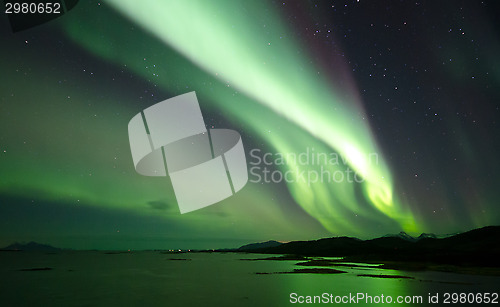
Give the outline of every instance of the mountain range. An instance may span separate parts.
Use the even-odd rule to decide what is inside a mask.
[[[416,238],[404,233],[396,235],[391,235],[369,240],[362,240],[350,237],[340,237],[328,238],[310,241],[294,241],[287,243],[281,243],[274,241],[265,242],[261,244],[250,244],[235,250],[255,253],[274,254],[289,254],[305,256],[344,257],[353,261],[404,261],[427,262],[460,265],[491,266],[499,267],[500,251],[500,226],[489,226],[442,238],[432,234],[423,234]],[[268,242],[276,242],[271,244]]]
[[[19,243],[17,242],[3,248],[0,248],[0,251],[38,251],[51,252],[60,251],[61,249],[48,245],[34,242],[24,243]]]

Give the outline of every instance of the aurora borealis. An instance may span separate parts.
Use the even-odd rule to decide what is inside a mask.
[[[1,26],[3,40],[0,64],[2,70],[0,128],[0,245],[23,240],[37,240],[68,248],[214,248],[270,239],[289,241],[343,235],[367,238],[401,231],[449,233],[500,223],[498,204],[499,163],[495,163],[499,150],[499,30],[490,11],[493,2],[394,3],[387,1],[306,2],[226,1],[112,1],[81,3],[63,17],[35,28],[13,34],[7,26]],[[169,179],[138,176],[133,168],[126,127],[132,116],[156,102],[195,90],[208,128],[232,128],[241,134],[249,162],[251,149],[272,153],[300,153],[312,148],[317,153],[336,153],[348,162],[322,165],[329,172],[352,170],[364,179],[362,183],[334,182],[250,183],[235,196],[198,212],[180,216]],[[282,172],[318,170],[318,166],[290,162],[269,166]],[[377,154],[377,163],[368,163],[368,155]]]

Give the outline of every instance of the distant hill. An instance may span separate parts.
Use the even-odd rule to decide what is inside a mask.
[[[427,238],[437,239],[438,237],[437,235],[430,233],[423,233],[418,237],[415,239],[419,240]],[[442,238],[444,238],[443,236]]]
[[[48,245],[36,243],[37,242],[21,243],[16,242],[6,247],[2,248],[0,248],[0,250],[7,251],[46,251],[44,252],[60,251],[61,249]]]
[[[268,241],[259,243],[254,243],[245,245],[238,248],[239,251],[245,251],[258,249],[263,248],[270,248],[279,246],[284,244],[277,241],[271,240],[272,241]]]
[[[417,237],[414,237],[410,235],[405,232],[401,232],[398,234],[390,234],[383,236],[386,237],[395,237],[400,238],[404,240],[412,242],[416,242],[422,239],[429,238],[435,238],[433,239],[442,238],[446,238],[457,234],[442,235],[438,235],[431,233],[423,233]]]
[[[448,237],[440,238],[431,234],[423,234],[416,239],[406,234],[394,236],[387,236],[370,240],[364,240],[348,237],[338,237],[309,241],[295,241],[272,247],[265,247],[246,250],[248,252],[274,254],[290,254],[306,256],[319,256],[342,257],[358,261],[367,260],[374,261],[378,260],[389,261],[414,261],[453,264],[460,265],[464,264],[469,265],[489,266],[500,267],[500,249],[500,226],[488,226]]]
[[[414,242],[418,241],[418,238],[416,238],[410,235],[403,231],[398,234],[394,235],[395,234],[390,234],[383,237],[395,237],[400,238],[404,240]]]

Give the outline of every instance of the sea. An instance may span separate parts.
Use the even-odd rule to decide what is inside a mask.
[[[0,306],[266,306],[331,305],[373,306],[390,304],[394,306],[439,306],[460,305],[470,306],[499,305],[500,277],[429,271],[407,271],[382,269],[376,264],[346,263],[342,266],[333,268],[346,272],[337,274],[293,273],[296,269],[315,269],[296,265],[299,260],[257,260],[277,255],[230,253],[168,253],[157,251],[108,252],[101,251],[17,252],[0,252]]]

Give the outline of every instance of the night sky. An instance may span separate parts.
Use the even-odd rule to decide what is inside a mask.
[[[155,1],[111,0],[102,2],[82,1],[64,16],[28,30],[12,33],[5,13],[0,19],[0,247],[16,241],[36,241],[61,247],[83,249],[125,249],[220,248],[273,239],[287,241],[346,235],[367,238],[403,231],[416,235],[425,232],[448,234],[500,223],[500,164],[497,160],[500,152],[500,28],[496,1]],[[250,169],[256,160],[249,152],[270,153],[334,153],[347,159],[347,163],[319,165],[290,162],[264,165],[274,172],[318,171],[321,167],[331,173],[353,171],[363,182],[256,182],[254,174],[249,175],[250,182],[236,195],[204,209],[180,215],[169,177],[144,177],[135,172],[130,151],[127,124],[134,115],[157,102],[195,90],[208,128],[230,128],[241,133]],[[376,164],[366,160],[371,153],[377,156]]]

